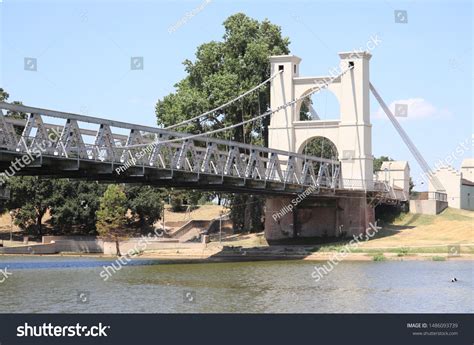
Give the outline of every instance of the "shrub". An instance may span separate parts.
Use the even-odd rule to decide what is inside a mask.
[[[397,251],[398,254],[397,255],[398,257],[402,257],[408,254],[409,253],[409,249],[404,247],[403,248],[399,248]]]
[[[381,261],[385,261],[386,259],[386,258],[383,253],[378,253],[373,256],[373,261],[377,261],[377,262]]]

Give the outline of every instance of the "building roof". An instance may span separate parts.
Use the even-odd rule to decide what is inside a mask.
[[[461,168],[470,168],[474,167],[474,158],[467,158],[462,161]]]
[[[409,167],[408,162],[406,161],[387,161],[383,162],[380,170],[382,170],[382,171],[386,169],[391,171],[400,170],[404,170]]]
[[[466,179],[462,178],[461,180],[461,184],[463,185],[470,186],[474,186],[474,182],[470,181]]]
[[[295,55],[272,55],[274,56],[270,56],[270,62],[286,62],[291,61],[295,63],[300,63],[302,59],[299,57]]]
[[[448,172],[455,175],[459,177],[461,177],[461,172],[454,168],[450,165],[445,165],[447,166],[442,166],[438,168],[434,171],[433,170],[433,174],[437,174],[436,175],[443,172]]]

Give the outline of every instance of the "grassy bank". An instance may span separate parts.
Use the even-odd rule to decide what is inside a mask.
[[[379,254],[387,256],[400,258],[413,256],[419,254],[433,254],[433,257],[438,257],[462,255],[474,255],[474,212],[449,208],[437,216],[413,214],[403,214],[392,223],[383,225],[381,230],[369,241],[360,243],[357,247],[352,249],[350,253],[364,253],[373,256]],[[224,239],[221,245],[248,248],[260,248],[268,246],[262,233],[258,234],[252,234],[234,235]],[[349,240],[317,245],[311,245],[291,246],[301,252],[304,251],[312,254],[317,253],[335,253],[341,250],[348,244]]]

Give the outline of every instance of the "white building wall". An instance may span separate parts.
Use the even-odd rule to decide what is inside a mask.
[[[447,196],[448,206],[459,209],[461,208],[461,173],[455,169],[451,167],[443,167],[433,172],[445,189]],[[431,192],[436,192],[436,189],[430,181],[428,190]]]
[[[404,190],[403,191],[407,199],[409,197],[410,179],[410,169],[409,165],[407,161],[388,161],[382,163],[381,170],[375,172],[377,181],[386,181],[392,188]]]
[[[470,158],[471,159],[464,159],[462,162],[461,166],[461,170],[462,178],[471,182],[474,182],[474,159]]]

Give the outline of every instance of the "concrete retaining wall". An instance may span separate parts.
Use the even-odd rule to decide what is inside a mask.
[[[32,244],[24,246],[10,247],[0,247],[0,253],[5,254],[55,254],[63,252],[84,253],[103,253],[103,242],[99,240],[78,241],[74,240],[55,240],[55,243]]]
[[[12,247],[0,247],[0,254],[54,254],[59,253],[57,252],[55,244],[41,244],[37,245],[24,246]]]
[[[66,240],[83,241],[92,241],[101,240],[96,236],[43,236],[42,238],[42,242],[43,244],[50,243],[53,241],[62,241]]]
[[[411,213],[425,214],[428,215],[437,215],[449,206],[447,201],[431,200],[410,200],[409,204],[409,208]]]
[[[183,249],[204,248],[206,244],[198,243],[180,243],[177,239],[169,240],[155,240],[146,242],[145,240],[141,239],[131,239],[133,240],[124,241],[120,242],[119,248],[122,255],[136,251],[158,250],[163,249],[177,249],[175,250]],[[117,255],[116,247],[116,243],[112,241],[105,241],[103,246],[104,254],[109,255]]]
[[[104,241],[95,239],[83,240],[61,239],[62,238],[70,238],[72,237],[51,236],[43,240],[49,243],[37,244],[31,244],[26,246],[8,247],[0,247],[0,254],[57,254],[62,252],[85,253],[103,253],[109,255],[116,255],[116,244],[112,241]],[[120,251],[124,254],[130,251],[140,251],[166,249],[182,249],[203,248],[206,244],[198,243],[181,243],[176,239],[170,239],[148,240],[148,242],[143,238],[136,238],[120,242]]]
[[[191,220],[188,222],[176,231],[170,235],[173,238],[180,238],[185,235],[188,231],[190,231],[195,228],[200,228],[198,229],[206,230],[209,226],[211,222],[212,221],[204,220]]]
[[[103,241],[101,240],[77,241],[75,240],[56,240],[54,243],[58,252],[68,252],[91,253],[103,253]]]

